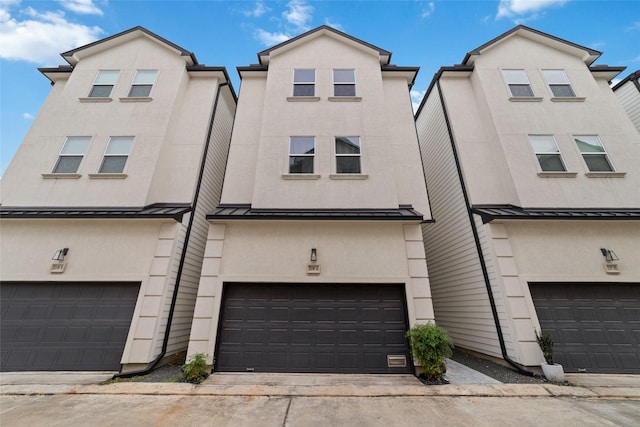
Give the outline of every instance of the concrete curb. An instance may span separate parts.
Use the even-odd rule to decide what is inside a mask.
[[[0,390],[0,394],[7,396],[15,395],[117,395],[121,394],[138,395],[229,396],[307,397],[403,397],[444,396],[507,397],[563,397],[586,398],[619,398],[640,399],[640,389],[633,387],[594,387],[564,386],[548,384],[493,384],[471,385],[442,385],[428,386],[424,385],[410,386],[361,386],[283,385],[213,385],[202,384],[198,385],[182,383],[119,383],[106,385],[42,385],[38,384],[22,385],[3,385]]]

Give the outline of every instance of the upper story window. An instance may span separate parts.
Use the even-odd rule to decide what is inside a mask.
[[[157,75],[157,70],[137,70],[130,89],[128,96],[131,97],[149,97],[149,96]]]
[[[336,174],[361,174],[361,148],[360,137],[336,137],[335,140],[336,166]]]
[[[333,74],[334,96],[338,97],[341,96],[356,96],[356,90],[355,69],[334,69]]]
[[[533,97],[534,95],[527,75],[525,71],[520,69],[506,69],[502,71],[503,75],[508,85],[510,90],[513,97]]]
[[[542,171],[545,172],[562,172],[566,170],[565,166],[555,139],[552,135],[529,135],[529,141],[536,155]]]
[[[119,74],[119,70],[100,70],[96,76],[94,83],[88,97],[109,97],[114,86],[117,80]]]
[[[289,158],[289,173],[294,174],[312,174],[314,171],[315,137],[311,136],[296,136],[294,137],[290,137]]]
[[[108,143],[105,151],[103,160],[98,173],[123,173],[131,148],[134,138],[131,136],[123,136],[119,137],[111,137]]]
[[[294,77],[293,96],[315,96],[315,69],[294,69]]]
[[[569,80],[564,70],[542,70],[543,75],[552,92],[554,97],[575,97],[575,94],[572,88]]]
[[[580,151],[587,166],[591,172],[613,172],[614,168],[609,159],[606,151],[598,136],[594,135],[574,135],[574,139]]]
[[[57,162],[53,169],[52,173],[69,173],[73,174],[77,173],[80,164],[83,158],[91,139],[89,136],[77,136],[75,137],[68,137],[61,151]]]

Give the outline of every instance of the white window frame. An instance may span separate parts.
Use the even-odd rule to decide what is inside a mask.
[[[315,172],[315,163],[316,141],[316,136],[311,136],[298,135],[294,136],[289,136],[289,145],[288,158],[287,173],[290,174],[313,175]],[[292,172],[292,159],[296,157],[312,158],[311,159],[312,170],[307,172]],[[300,139],[311,140],[313,143],[313,153],[293,153],[294,140],[298,138]]]
[[[315,97],[316,85],[316,69],[310,68],[297,68],[299,69],[294,69],[293,74],[293,92],[292,96],[297,97]],[[313,71],[313,80],[309,81],[296,81],[296,71]],[[304,85],[310,85],[313,89],[313,93],[309,95],[296,95],[296,86],[302,86]]]
[[[542,73],[545,80],[553,97],[560,98],[575,98],[576,96],[570,81],[565,71],[561,69],[543,69]],[[565,87],[569,89],[570,94],[558,94],[554,91],[554,87]]]
[[[152,91],[158,76],[158,69],[140,69],[135,71],[136,72],[132,81],[130,89],[128,95],[129,98],[146,98],[150,97]],[[143,76],[142,75],[147,72],[154,72],[153,81],[150,83],[147,81],[138,82],[139,76]],[[147,86],[149,87],[148,92],[144,95],[133,95],[134,90],[139,87],[145,87]]]
[[[586,166],[590,173],[607,173],[616,172],[615,166],[611,160],[607,151],[598,135],[590,134],[576,134],[572,136]],[[603,157],[609,166],[611,170],[592,170],[587,159],[590,156],[594,157],[599,156]],[[591,139],[596,142],[602,149],[602,151],[583,151],[578,144],[578,139]]]
[[[356,71],[354,68],[337,68],[332,70],[333,92],[333,97],[357,97],[357,87],[356,80],[357,82]],[[353,75],[353,81],[336,82],[336,74],[335,76],[336,71],[352,71]],[[336,88],[340,86],[353,86],[353,94],[345,95],[340,95],[336,93]]]
[[[362,153],[362,138],[359,136],[335,136],[334,139],[335,166],[336,175],[341,175],[350,174],[361,175],[363,174]],[[350,140],[358,140],[358,153],[338,153],[338,140],[341,138],[346,138]],[[359,172],[340,172],[338,164],[340,158],[357,158],[358,162]]]
[[[60,151],[58,158],[52,170],[52,174],[77,174],[79,170],[91,140],[91,136],[70,136],[66,138],[66,139],[64,144]],[[67,158],[80,158],[74,171],[59,171],[57,170],[63,160]],[[65,150],[68,150],[74,142],[80,142],[84,143],[83,149],[77,152],[65,152]]]
[[[526,71],[523,69],[502,69],[501,71],[507,85],[512,98],[521,98],[526,99],[531,98],[535,98],[535,94],[532,87]],[[522,87],[526,86],[529,90],[530,94],[526,95],[522,95],[514,94],[513,87]],[[519,77],[515,76],[515,72],[521,73]]]
[[[120,70],[99,70],[96,75],[92,86],[88,94],[88,98],[109,98],[117,81],[119,77]],[[99,87],[101,88],[106,87],[110,87],[109,93],[103,96],[94,95],[93,92]],[[112,81],[109,80],[105,81],[101,81],[105,78],[100,76],[108,73],[115,73],[115,76]]]
[[[128,161],[134,141],[134,136],[111,136],[106,146],[100,166],[98,172],[99,175],[104,174],[123,174],[127,166]],[[116,157],[124,157],[124,162],[120,171],[104,171],[105,164],[109,158],[114,158]],[[128,150],[124,151],[114,152],[110,152],[112,142],[115,142],[119,140],[125,140],[125,138],[129,140]]]
[[[536,134],[532,135],[528,135],[529,143],[535,154],[538,161],[539,171],[552,173],[563,172],[567,171],[566,165],[556,140],[553,135],[547,135]],[[541,156],[557,156],[562,166],[561,170],[544,169],[543,163],[541,160]],[[546,142],[552,142],[554,147],[555,147],[555,151],[538,151],[533,143],[535,138],[543,138],[547,140]]]

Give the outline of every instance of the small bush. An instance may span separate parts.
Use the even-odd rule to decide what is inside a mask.
[[[213,366],[213,364],[208,364],[206,360],[208,356],[202,353],[196,353],[190,359],[190,361],[182,366],[182,377],[187,382],[198,384],[208,377],[210,370]]]
[[[446,370],[446,366],[444,360],[453,354],[453,342],[445,329],[434,324],[424,324],[415,326],[406,333],[413,356],[421,365],[427,380],[434,381],[441,381]]]
[[[546,330],[541,330],[539,336],[536,330],[536,339],[541,349],[546,363],[550,365],[554,365],[553,349],[554,345],[552,337],[550,331]]]

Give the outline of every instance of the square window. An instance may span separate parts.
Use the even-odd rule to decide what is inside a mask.
[[[157,70],[137,70],[134,78],[129,92],[128,97],[147,97],[149,96],[157,75]]]
[[[610,172],[614,171],[613,165],[611,163],[604,147],[598,136],[594,135],[575,135],[574,139],[578,148],[580,151],[587,166],[591,172]]]
[[[315,96],[315,69],[294,69],[294,79],[293,96]]]
[[[96,76],[94,83],[88,97],[109,97],[114,86],[117,80],[119,74],[119,70],[100,70]]]
[[[334,69],[333,72],[334,96],[338,97],[341,96],[356,96],[355,73],[355,69]]]
[[[361,174],[361,150],[360,137],[336,137],[335,140],[336,164],[336,174]]]
[[[575,94],[572,88],[569,80],[564,70],[542,70],[543,75],[552,92],[554,97],[575,97]]]
[[[129,155],[134,137],[111,137],[105,151],[104,157],[98,173],[123,173],[125,165]]]
[[[560,152],[554,137],[550,135],[529,135],[529,141],[536,155],[542,171],[549,172],[566,171]]]
[[[513,97],[533,97],[534,95],[527,75],[524,70],[502,70],[503,75],[508,85],[510,90]]]
[[[297,136],[295,137],[290,137],[289,158],[289,173],[294,174],[312,174],[314,171],[315,137],[309,136]]]
[[[87,136],[85,137],[68,137],[61,151],[57,162],[53,169],[52,173],[77,173],[78,169],[91,139],[92,138]]]

